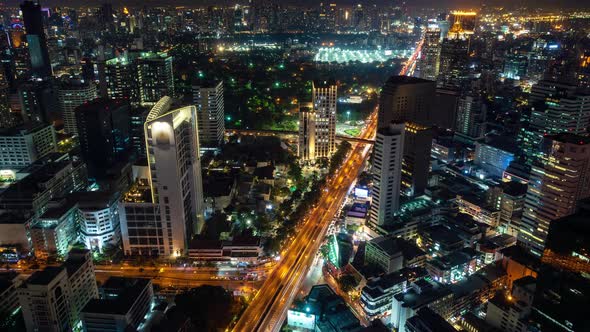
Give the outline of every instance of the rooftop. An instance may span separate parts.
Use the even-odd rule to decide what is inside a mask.
[[[409,241],[405,240],[401,238],[390,236],[383,236],[371,240],[370,243],[380,249],[384,252],[391,256],[401,252],[404,257],[408,260],[411,260],[415,258],[427,254],[413,243]]]
[[[83,313],[94,313],[111,314],[124,315],[128,313],[137,299],[146,288],[151,287],[151,279],[139,278],[111,277],[104,283],[100,290],[109,295],[109,298],[94,299],[90,300],[86,306],[82,310]]]
[[[545,136],[545,139],[550,139],[564,143],[576,144],[579,145],[586,145],[590,144],[590,137],[582,136],[569,133],[560,133],[560,134]]]
[[[51,266],[46,268],[43,270],[34,272],[27,280],[27,284],[38,285],[47,285],[57,277],[64,269],[63,267],[55,267]]]

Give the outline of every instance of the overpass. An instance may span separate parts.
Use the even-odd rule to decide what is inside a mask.
[[[275,136],[287,138],[293,138],[298,135],[298,131],[278,130],[270,130],[238,129],[226,129],[226,133],[234,135],[237,134],[245,135],[264,136]],[[359,137],[354,137],[343,135],[336,135],[336,140],[343,140],[356,143],[370,144],[374,144],[374,139],[363,138]]]

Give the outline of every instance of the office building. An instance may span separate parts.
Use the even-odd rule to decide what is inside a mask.
[[[484,139],[478,140],[475,144],[475,156],[474,163],[484,171],[486,176],[497,178],[502,178],[504,172],[515,158],[517,151],[517,145],[515,141],[504,136],[489,136]]]
[[[430,128],[416,123],[406,122],[404,129],[404,142],[401,181],[401,190],[404,195],[409,197],[413,197],[422,195],[427,186],[428,176],[430,169],[430,157],[432,148],[433,130]]]
[[[30,1],[24,1],[20,6],[22,13],[26,33],[26,37],[30,58],[31,68],[36,76],[40,78],[48,77],[52,75],[51,61],[50,61],[43,21],[41,6],[38,2]]]
[[[16,316],[20,314],[20,306],[17,289],[22,285],[22,280],[19,276],[19,274],[13,271],[9,271],[0,273],[0,324],[7,326],[6,322],[17,318]]]
[[[439,86],[448,87],[462,87],[462,82],[467,76],[469,57],[469,42],[460,38],[454,39],[449,39],[445,38],[442,42],[441,47],[439,72],[438,83]]]
[[[365,252],[365,264],[373,265],[379,267],[387,274],[395,272],[407,267],[419,267],[423,265],[426,259],[426,253],[423,251],[412,242],[399,238],[391,236],[382,236],[371,240],[367,242]]]
[[[32,332],[41,330],[46,331],[69,331],[73,329],[73,325],[70,308],[71,292],[68,282],[66,269],[62,267],[48,267],[43,270],[34,272],[26,281],[22,287],[18,289],[19,300],[27,331]]]
[[[10,128],[18,123],[17,118],[12,114],[9,100],[10,98],[10,87],[6,79],[3,68],[0,68],[0,128]]]
[[[64,130],[68,133],[74,135],[78,133],[77,129],[75,113],[75,109],[84,103],[97,98],[97,89],[95,83],[87,83],[79,80],[69,79],[71,80],[61,81],[58,90],[58,96],[60,108],[62,114],[64,125]]]
[[[108,98],[119,100],[125,100],[134,105],[138,104],[140,100],[139,96],[138,73],[135,61],[136,56],[131,55],[126,52],[119,56],[109,59],[104,62],[104,82],[100,82],[105,87]]]
[[[427,307],[426,307],[419,310],[415,316],[409,318],[406,322],[405,331],[410,332],[453,332],[457,331],[455,328],[439,315]]]
[[[590,196],[590,139],[586,137],[566,133],[545,137],[549,147],[545,165],[537,164],[532,167],[528,190],[526,196],[522,221],[518,236],[518,242],[536,256],[541,256],[551,221],[574,213],[578,201]]]
[[[377,132],[373,155],[373,162],[371,170],[373,177],[373,188],[371,194],[371,206],[370,211],[369,224],[376,225],[383,225],[392,220],[399,207],[399,203],[404,141],[404,123],[391,123],[389,128],[381,128]]]
[[[32,80],[24,82],[18,85],[17,90],[22,117],[24,122],[55,123],[61,123],[63,119],[59,109],[58,94],[53,80],[46,79],[44,80]]]
[[[362,328],[359,321],[341,297],[336,294],[327,284],[321,284],[312,287],[307,297],[305,302],[301,307],[289,309],[287,315],[287,324],[296,329],[303,329],[321,332],[331,332],[360,331]]]
[[[336,149],[335,134],[336,128],[337,86],[334,81],[314,81],[312,84],[312,96],[313,110],[316,114],[315,125],[315,158],[325,158],[330,156]]]
[[[147,117],[149,113],[149,109],[141,107],[133,107],[130,111],[130,138],[131,148],[133,153],[133,157],[137,160],[146,159],[146,151],[145,136],[144,125],[146,121]]]
[[[11,169],[16,170],[24,168],[30,165],[37,160],[55,151],[57,146],[56,139],[56,134],[52,125],[47,125],[36,123],[0,130],[0,167],[3,169]]]
[[[378,318],[387,316],[391,310],[391,305],[393,296],[400,293],[405,292],[409,289],[411,283],[417,280],[422,279],[429,276],[424,268],[405,268],[393,273],[381,275],[377,277],[369,278],[361,291],[360,302],[364,313],[370,321]]]
[[[576,213],[559,219],[551,220],[542,259],[544,263],[553,265],[557,268],[566,269],[573,272],[590,273],[590,261],[589,257],[590,247],[590,229],[587,221],[590,214],[590,200],[586,199]]]
[[[166,53],[161,52],[159,53],[146,52],[141,54],[136,60],[137,66],[137,81],[139,88],[139,98],[141,104],[153,105],[165,96],[174,96],[175,92],[173,72],[172,62],[173,58]]]
[[[530,162],[534,161],[540,157],[541,145],[544,135],[551,135],[565,132],[580,135],[585,135],[590,124],[590,95],[581,91],[574,85],[566,83],[543,80],[532,86],[529,101],[531,111],[528,126],[522,132],[523,149]]]
[[[199,233],[202,227],[203,195],[199,152],[196,107],[190,106],[174,109],[171,98],[165,96],[151,109],[145,124],[145,132],[148,155],[149,171],[148,178],[140,180],[127,194],[120,208],[121,228],[124,249],[126,254],[168,255],[179,256],[187,253],[188,242],[194,234]]]
[[[87,248],[101,252],[106,245],[116,245],[120,243],[120,235],[119,198],[119,193],[115,193],[99,191],[83,192],[77,193],[71,198],[76,200],[81,217],[79,229],[80,240]]]
[[[427,278],[414,281],[408,288],[407,292],[399,293],[393,296],[390,323],[398,332],[407,332],[406,327],[406,321],[417,313],[420,309],[428,307],[446,319],[447,313],[451,310],[451,306],[453,295],[450,289],[440,284]]]
[[[417,77],[435,82],[439,74],[440,57],[441,47],[441,30],[437,27],[429,26],[424,36],[421,53],[416,65]]]
[[[481,98],[478,95],[468,94],[460,97],[457,110],[455,130],[457,135],[464,138],[464,140],[473,140],[482,137],[485,133],[485,126],[487,109]]]
[[[403,76],[391,76],[383,87],[380,95],[378,117],[378,124],[379,128],[388,127],[392,121],[409,121],[418,123],[422,125],[429,125],[434,122],[434,116],[432,112],[432,104],[434,100],[435,92],[435,82],[413,77]]]
[[[82,327],[85,332],[122,331],[135,331],[139,330],[145,320],[144,318],[150,312],[154,298],[154,294],[151,280],[142,278],[111,277],[100,287],[100,298],[92,299],[88,303],[82,310],[81,315]]]
[[[90,250],[82,249],[71,249],[63,265],[65,267],[68,277],[68,282],[71,296],[70,301],[70,309],[73,322],[78,325],[80,318],[80,313],[82,309],[90,300],[98,298],[98,292],[94,266]]]
[[[91,256],[89,250],[72,250],[63,265],[59,266],[47,267],[43,270],[34,272],[23,284],[18,290],[18,294],[27,331],[72,331],[78,322],[81,309],[92,299],[98,297],[98,293]]]
[[[535,293],[536,283],[535,278],[529,276],[516,280],[513,285],[511,294],[507,296],[504,294],[499,293],[488,302],[487,310],[485,319],[488,324],[503,331],[510,332],[523,332],[528,331],[529,325],[529,318],[531,314]]]
[[[128,154],[130,146],[130,128],[129,105],[121,101],[112,100],[104,98],[99,98],[86,102],[75,109],[75,114],[77,129],[82,157],[88,167],[89,175],[98,178],[104,177],[107,170],[113,167],[117,162],[125,162],[128,158]]]
[[[78,235],[77,228],[80,221],[80,215],[76,203],[64,199],[49,203],[49,207],[35,222],[30,230],[31,239],[36,257],[41,258],[56,257],[65,257],[69,249],[78,239]]]
[[[308,103],[301,106],[299,110],[299,122],[298,145],[298,156],[301,161],[311,161],[315,160],[315,137],[316,114],[313,110],[312,103]]]
[[[201,81],[198,85],[194,84],[192,88],[193,92],[193,102],[197,109],[200,149],[209,148],[217,148],[223,143],[225,131],[224,100],[224,89],[222,81],[217,81],[205,82]]]
[[[14,185],[9,187],[0,193],[0,209],[13,212],[17,212],[27,216],[33,215],[38,217],[44,213],[47,208],[50,201],[55,198],[65,197],[69,193],[85,189],[87,185],[87,174],[85,164],[80,162],[71,160],[67,154],[54,153],[49,155],[38,161],[24,170],[28,175],[23,178]]]

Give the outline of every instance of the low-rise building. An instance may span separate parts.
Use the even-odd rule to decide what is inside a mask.
[[[365,254],[365,264],[374,265],[379,267],[386,273],[391,273],[399,270],[405,267],[415,267],[422,266],[426,258],[426,253],[413,243],[404,239],[390,236],[384,236],[370,240],[367,244]]]
[[[362,288],[360,300],[363,310],[368,320],[374,320],[389,315],[391,310],[391,302],[394,295],[407,291],[411,283],[427,276],[426,270],[422,268],[404,268],[404,269],[388,274],[367,280],[366,285]]]
[[[145,317],[149,312],[151,308],[154,296],[151,279],[137,278],[111,277],[103,284],[100,290],[100,298],[94,299],[89,302],[84,307],[81,312],[82,325],[85,332],[97,332],[110,331],[114,332],[123,331],[133,331],[140,330]]]
[[[438,256],[427,262],[426,267],[429,273],[435,280],[444,284],[453,283],[463,279],[477,271],[483,263],[483,255],[472,248],[466,247],[443,256]]]
[[[121,240],[120,223],[118,202],[119,194],[117,193],[94,191],[96,192],[85,192],[77,193],[71,198],[76,200],[81,215],[80,228],[80,240],[85,244],[87,248],[101,252],[106,244],[117,245]]]
[[[234,237],[233,240],[228,240],[224,241],[220,240],[211,240],[198,238],[193,240],[189,245],[188,254],[190,258],[198,260],[217,260],[221,261],[226,260],[248,262],[256,261],[262,254],[262,247],[260,237]]]

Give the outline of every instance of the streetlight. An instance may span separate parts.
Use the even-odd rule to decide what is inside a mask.
[[[346,112],[347,116],[347,121],[350,121],[350,117],[351,111],[349,110]]]

